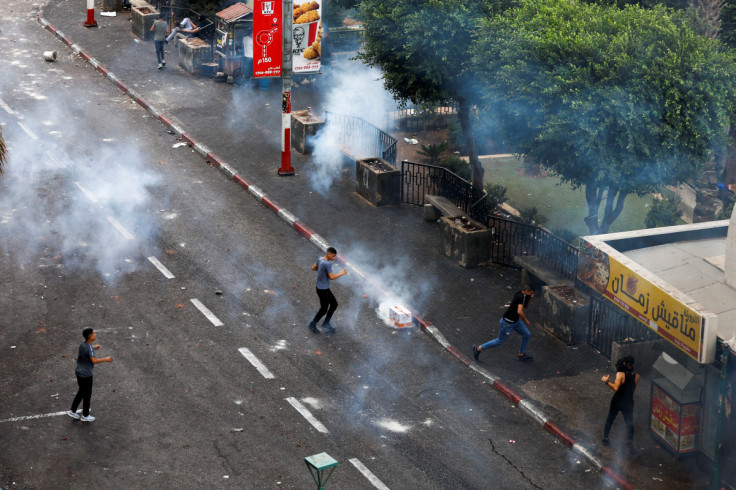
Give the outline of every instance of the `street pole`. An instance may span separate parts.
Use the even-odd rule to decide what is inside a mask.
[[[94,0],[87,0],[87,18],[83,25],[83,26],[88,27],[94,27],[98,25],[94,17]]]
[[[721,480],[720,476],[722,436],[723,425],[723,421],[725,414],[726,390],[727,384],[728,360],[730,349],[724,342],[723,347],[723,352],[721,356],[721,362],[722,366],[721,371],[719,404],[714,457],[714,462],[711,471],[709,490],[715,490],[721,488]]]
[[[290,132],[291,128],[291,87],[292,65],[292,38],[293,34],[292,30],[293,16],[293,0],[283,0],[283,52],[282,75],[282,131],[281,154],[281,166],[278,170],[278,174],[282,176],[294,175],[295,171],[291,164]]]

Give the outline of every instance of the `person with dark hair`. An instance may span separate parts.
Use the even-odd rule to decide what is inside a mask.
[[[610,375],[605,375],[600,380],[615,392],[611,400],[608,417],[605,423],[602,444],[607,447],[610,444],[609,437],[610,430],[613,422],[620,411],[623,415],[627,430],[627,445],[631,456],[637,453],[633,443],[634,427],[633,415],[634,403],[633,397],[635,389],[640,379],[640,375],[634,371],[635,360],[633,356],[627,356],[618,360],[616,364],[616,377],[614,381],[610,381]]]
[[[96,334],[92,328],[85,328],[82,333],[85,340],[79,347],[79,353],[77,358],[76,375],[79,389],[73,401],[71,408],[67,413],[72,418],[86,422],[92,422],[96,419],[90,413],[90,404],[93,381],[93,368],[95,364],[105,362],[112,363],[114,359],[110,356],[103,358],[97,358],[94,351],[100,348],[100,345],[91,345],[96,339]],[[81,416],[76,412],[81,401],[83,404],[83,410]]]
[[[162,68],[166,65],[164,47],[169,30],[167,22],[164,19],[164,13],[159,13],[158,17],[149,30],[154,32],[154,41],[158,62],[158,69]]]
[[[503,315],[499,322],[499,332],[497,338],[493,340],[477,346],[473,345],[472,349],[474,358],[477,361],[481,352],[484,350],[502,345],[507,339],[511,332],[515,331],[521,335],[521,339],[520,350],[517,359],[524,361],[532,360],[534,358],[526,354],[526,348],[530,337],[530,333],[527,327],[531,324],[525,315],[523,310],[528,307],[530,301],[534,296],[534,289],[528,285],[523,285],[522,290],[515,293],[509,306]]]
[[[330,280],[334,280],[347,274],[347,269],[343,269],[339,274],[332,274],[332,266],[331,262],[335,260],[338,251],[333,247],[328,247],[325,256],[318,259],[316,263],[312,266],[312,270],[317,272],[316,290],[320,303],[320,308],[309,325],[309,329],[314,333],[320,333],[317,324],[324,315],[326,317],[322,326],[325,331],[334,333],[335,329],[331,326],[330,321],[338,305],[337,301],[330,289]]]

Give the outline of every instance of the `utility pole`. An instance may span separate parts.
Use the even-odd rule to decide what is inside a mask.
[[[291,127],[291,88],[292,66],[292,46],[293,42],[292,38],[293,34],[292,30],[293,18],[293,0],[283,0],[283,29],[282,33],[283,45],[282,82],[282,130],[281,153],[281,166],[278,170],[278,174],[282,176],[287,176],[294,175],[295,171],[291,164],[291,137],[290,133]]]

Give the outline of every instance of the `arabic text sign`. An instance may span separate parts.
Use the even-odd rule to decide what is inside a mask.
[[[675,345],[694,359],[699,361],[703,334],[703,319],[699,314],[658,287],[609,256],[608,260],[610,273],[608,284],[604,294],[620,307],[635,317]]]
[[[254,0],[253,25],[253,76],[256,78],[277,77],[281,76],[283,56],[282,35],[282,2],[278,0]]]

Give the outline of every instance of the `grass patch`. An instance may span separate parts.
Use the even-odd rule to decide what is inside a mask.
[[[485,171],[485,182],[502,185],[507,188],[507,203],[517,209],[525,207],[536,206],[548,220],[544,227],[550,229],[563,228],[581,236],[589,235],[589,231],[583,220],[587,215],[587,203],[582,189],[574,190],[567,184],[561,184],[559,177],[526,177],[519,172],[523,169],[523,161],[514,157],[503,157],[482,160]],[[643,198],[635,196],[627,196],[622,214],[612,224],[610,232],[618,232],[645,228],[645,218],[653,199],[650,195]],[[601,207],[606,203],[602,200]],[[601,210],[599,217],[603,215]]]

